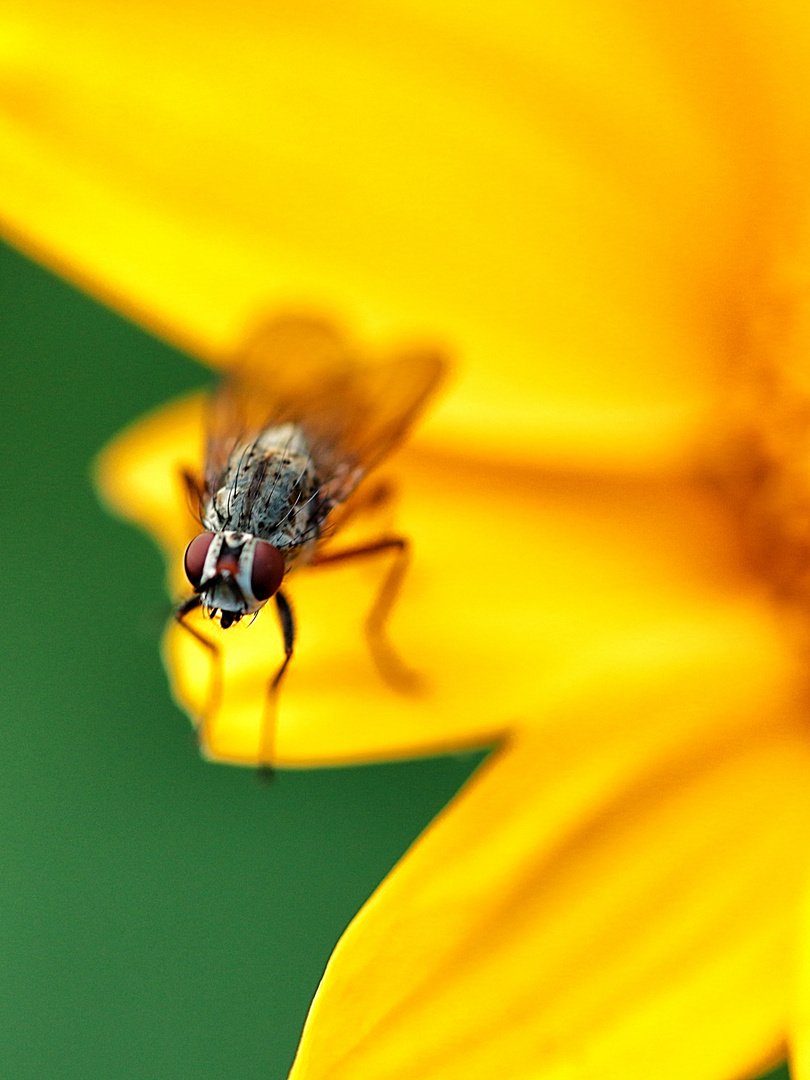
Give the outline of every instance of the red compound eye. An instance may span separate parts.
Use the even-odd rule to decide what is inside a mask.
[[[277,592],[283,580],[285,568],[284,556],[276,547],[264,541],[258,541],[255,547],[251,571],[251,590],[255,599],[259,601],[265,601]]]
[[[193,539],[186,549],[184,560],[185,573],[192,586],[196,589],[200,587],[204,565],[214,534],[209,532],[198,535]]]

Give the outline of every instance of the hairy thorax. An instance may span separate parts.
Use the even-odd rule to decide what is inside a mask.
[[[204,508],[203,526],[212,531],[233,530],[263,539],[282,551],[290,563],[308,546],[318,539],[325,509],[320,494],[320,483],[304,432],[298,425],[285,424],[264,430],[257,440],[237,445],[231,454],[213,496]]]

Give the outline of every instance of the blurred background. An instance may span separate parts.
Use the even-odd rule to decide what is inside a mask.
[[[476,439],[482,421],[506,458],[586,470],[665,469],[691,446],[692,423],[753,297],[805,287],[806,234],[792,246],[810,172],[807,11],[799,4],[357,4],[348,6],[263,4],[58,4],[19,0],[3,6],[0,181],[5,233],[45,252],[188,340],[225,344],[259,305],[299,297],[345,314],[371,338],[423,330],[451,343],[465,362],[465,388],[444,420],[452,438]],[[158,652],[168,608],[161,558],[149,539],[105,512],[91,487],[92,460],[114,435],[146,411],[211,380],[210,371],[0,246],[0,381],[6,527],[0,536],[5,601],[0,629],[0,800],[0,1080],[284,1080],[323,967],[346,924],[409,845],[476,767],[481,755],[367,767],[282,773],[268,790],[248,770],[203,763],[187,718],[172,704]]]
[[[161,558],[147,537],[105,513],[90,482],[93,458],[110,438],[148,409],[212,380],[210,372],[2,245],[0,252],[2,450],[5,527],[0,535],[4,597],[0,634],[0,803],[0,1075],[18,1080],[158,1080],[275,1080],[287,1075],[312,996],[333,946],[353,915],[413,840],[473,771],[481,754],[380,766],[281,773],[271,788],[259,786],[252,771],[202,762],[191,727],[171,701],[159,656],[159,637],[169,609]]]

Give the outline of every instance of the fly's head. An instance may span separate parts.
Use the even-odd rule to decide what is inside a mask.
[[[219,612],[221,626],[226,629],[244,616],[258,611],[278,590],[284,577],[285,561],[283,554],[274,546],[249,534],[231,531],[204,532],[193,539],[186,549],[184,563],[186,575],[195,592],[201,597],[202,607],[212,618]]]

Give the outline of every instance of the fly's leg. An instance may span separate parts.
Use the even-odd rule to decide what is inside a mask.
[[[387,622],[398,596],[410,562],[411,546],[407,537],[393,536],[334,552],[316,554],[310,565],[319,566],[348,561],[352,559],[393,552],[394,558],[365,621],[365,633],[372,658],[381,676],[395,690],[405,693],[415,693],[421,690],[423,685],[421,677],[403,663],[387,636]]]
[[[279,690],[282,680],[293,654],[295,641],[295,622],[291,606],[285,594],[279,590],[275,595],[276,610],[282,632],[285,657],[281,665],[267,686],[267,694],[260,732],[258,771],[259,779],[266,781],[271,780],[273,775],[273,763],[275,755],[275,739]]]
[[[188,468],[183,468],[180,473],[186,492],[189,508],[196,519],[200,519],[204,496],[203,487],[199,478]]]
[[[186,616],[201,606],[202,600],[200,596],[195,594],[181,604],[175,612],[175,618],[179,625],[207,649],[211,657],[210,678],[206,701],[199,721],[198,732],[198,740],[204,750],[209,749],[209,725],[219,706],[222,692],[221,654],[218,646],[185,621]]]

